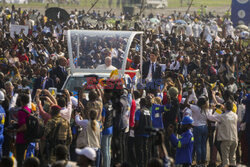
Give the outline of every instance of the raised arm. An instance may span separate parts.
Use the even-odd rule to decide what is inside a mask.
[[[80,119],[80,115],[77,113],[75,117],[76,124],[82,127],[86,127],[88,123],[88,120],[82,120]]]
[[[41,91],[41,89],[38,89],[36,93],[35,99],[36,99],[37,106],[39,111],[39,114],[45,122],[49,120],[51,117],[51,115],[44,111],[43,107],[39,98]]]
[[[50,99],[53,104],[57,104],[57,101],[53,95],[46,89],[43,90],[46,96]]]

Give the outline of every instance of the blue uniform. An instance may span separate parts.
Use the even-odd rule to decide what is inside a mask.
[[[153,129],[154,128],[164,129],[164,127],[162,117],[163,112],[171,111],[170,110],[170,105],[163,105],[153,104],[152,107],[152,112],[151,116]]]
[[[1,105],[0,106],[0,160],[2,157],[2,145],[4,141],[4,134],[3,136],[4,128],[5,118],[6,116],[5,111]]]
[[[28,146],[26,154],[26,158],[35,156],[35,151],[36,143],[30,143]]]
[[[192,133],[191,130],[187,130],[189,131],[184,132],[179,139],[173,134],[171,135],[170,139],[172,143],[176,148],[177,146],[175,162],[177,164],[192,164],[192,156],[193,150],[194,138]]]

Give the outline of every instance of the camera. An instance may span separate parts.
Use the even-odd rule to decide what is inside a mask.
[[[18,123],[13,123],[11,124],[5,128],[6,131],[11,130],[18,129]]]
[[[29,94],[30,93],[29,89],[18,89],[16,92],[19,94]]]
[[[163,130],[161,129],[148,127],[147,129],[147,127],[145,128],[146,132],[148,132],[150,137],[152,141],[152,145],[154,146],[161,145],[162,143],[162,134]]]

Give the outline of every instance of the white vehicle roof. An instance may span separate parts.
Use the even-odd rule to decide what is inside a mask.
[[[67,89],[70,91],[77,91],[86,81],[86,76],[92,75],[96,75],[100,78],[109,78],[110,74],[113,70],[98,69],[97,67],[105,64],[105,57],[110,56],[112,57],[112,64],[115,68],[119,70],[119,76],[123,78],[126,76],[124,72],[135,72],[138,77],[143,69],[133,71],[125,70],[128,56],[132,43],[135,38],[137,39],[137,46],[136,50],[140,53],[140,62],[142,65],[142,53],[143,49],[142,38],[143,32],[123,31],[108,31],[86,30],[69,30],[67,33],[69,58],[70,62],[70,74],[64,84],[62,89]],[[139,67],[142,68],[142,66]]]

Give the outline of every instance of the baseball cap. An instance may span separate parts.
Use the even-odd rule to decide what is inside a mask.
[[[89,159],[93,161],[95,161],[96,157],[96,153],[95,150],[89,147],[86,147],[82,149],[76,148],[75,150],[78,155],[83,155]]]

